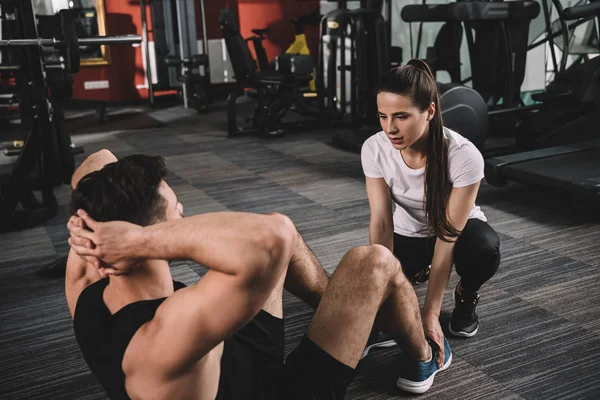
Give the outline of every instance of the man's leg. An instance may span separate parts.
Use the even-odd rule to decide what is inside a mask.
[[[286,276],[289,272],[289,266],[288,270],[283,273],[280,279],[275,287],[272,291],[262,308],[263,311],[265,311],[275,317],[282,319],[283,317],[283,304],[282,300],[284,284],[286,280]]]
[[[404,275],[398,261],[390,251],[381,246],[356,247],[346,254],[335,271],[307,332],[307,337],[326,352],[347,366],[355,368],[359,361],[376,317],[381,322],[380,326],[396,340],[404,345],[404,349],[416,360],[428,360],[430,356],[429,346],[425,338],[420,317],[418,300],[410,283]]]
[[[314,309],[316,309],[330,280],[316,257],[305,242],[300,233],[297,233],[296,247],[292,256],[286,273],[283,274],[281,280],[274,289],[265,303],[263,310],[279,318],[283,317],[282,304],[282,297],[284,288],[294,295],[302,300]]]
[[[320,399],[342,399],[354,375],[355,370],[374,322],[377,317],[390,335],[405,346],[399,361],[399,378],[397,384],[401,389],[416,393],[422,393],[429,389],[436,373],[448,367],[451,360],[451,350],[445,342],[445,365],[438,369],[434,349],[427,343],[423,330],[418,307],[418,302],[412,286],[403,273],[399,262],[387,248],[377,245],[352,249],[341,261],[331,279],[308,329],[306,336],[286,360],[284,394],[291,399],[315,398]]]
[[[315,255],[305,242],[300,233],[297,233],[296,248],[292,256],[285,281],[285,289],[305,302],[314,309],[318,309],[317,308],[330,280]]]

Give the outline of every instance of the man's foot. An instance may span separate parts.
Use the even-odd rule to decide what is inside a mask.
[[[449,330],[451,334],[461,337],[472,337],[477,333],[479,325],[478,316],[476,312],[476,307],[479,301],[480,296],[477,292],[472,295],[465,294],[462,289],[460,280],[454,292],[455,302],[455,308],[453,311],[451,320],[449,324]]]
[[[432,356],[430,362],[416,361],[410,358],[405,352],[401,354],[401,367],[400,375],[397,381],[397,387],[405,391],[412,393],[425,393],[432,386],[434,378],[437,373],[446,369],[450,366],[452,358],[451,349],[449,344],[446,338],[444,338],[444,364],[441,369],[437,367],[436,356],[438,351],[435,345],[430,342]]]
[[[365,358],[369,352],[373,348],[386,348],[394,346],[398,344],[393,340],[391,336],[383,332],[372,330],[372,331],[367,342],[367,344],[361,356],[361,359]]]

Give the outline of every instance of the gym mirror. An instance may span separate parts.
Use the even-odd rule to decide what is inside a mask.
[[[102,36],[106,35],[106,25],[105,4],[105,0],[33,0],[35,11],[37,16],[48,15],[53,15],[62,9],[71,9],[74,15],[77,26],[77,34],[79,38],[95,36]],[[106,65],[110,64],[110,55],[107,46],[93,45],[80,45],[80,50],[81,66],[87,66]]]

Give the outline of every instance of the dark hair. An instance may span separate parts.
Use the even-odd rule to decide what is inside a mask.
[[[158,192],[158,187],[167,174],[166,162],[161,156],[131,155],[116,162],[105,165],[101,170],[95,171],[85,176],[81,179],[71,195],[70,210],[71,214],[75,214],[78,209],[83,209],[93,218],[98,221],[112,221],[117,220],[130,222],[138,225],[145,226],[160,222],[165,219],[166,201]]]
[[[447,144],[444,137],[443,124],[437,87],[435,79],[428,65],[423,60],[413,59],[405,65],[391,69],[382,79],[378,88],[378,93],[383,92],[410,96],[414,105],[423,113],[429,108],[431,103],[435,103],[435,113],[430,122],[428,139],[426,145],[427,160],[426,164],[425,193],[425,211],[430,225],[437,237],[443,239],[447,237],[457,237],[461,233],[452,226],[447,217],[447,207],[451,186],[449,175]]]

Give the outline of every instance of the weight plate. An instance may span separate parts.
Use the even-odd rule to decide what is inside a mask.
[[[80,59],[78,37],[77,37],[75,20],[71,11],[66,9],[64,9],[59,11],[61,32],[62,35],[61,40],[61,52],[65,61],[67,70],[71,73],[77,73],[80,69]]]

